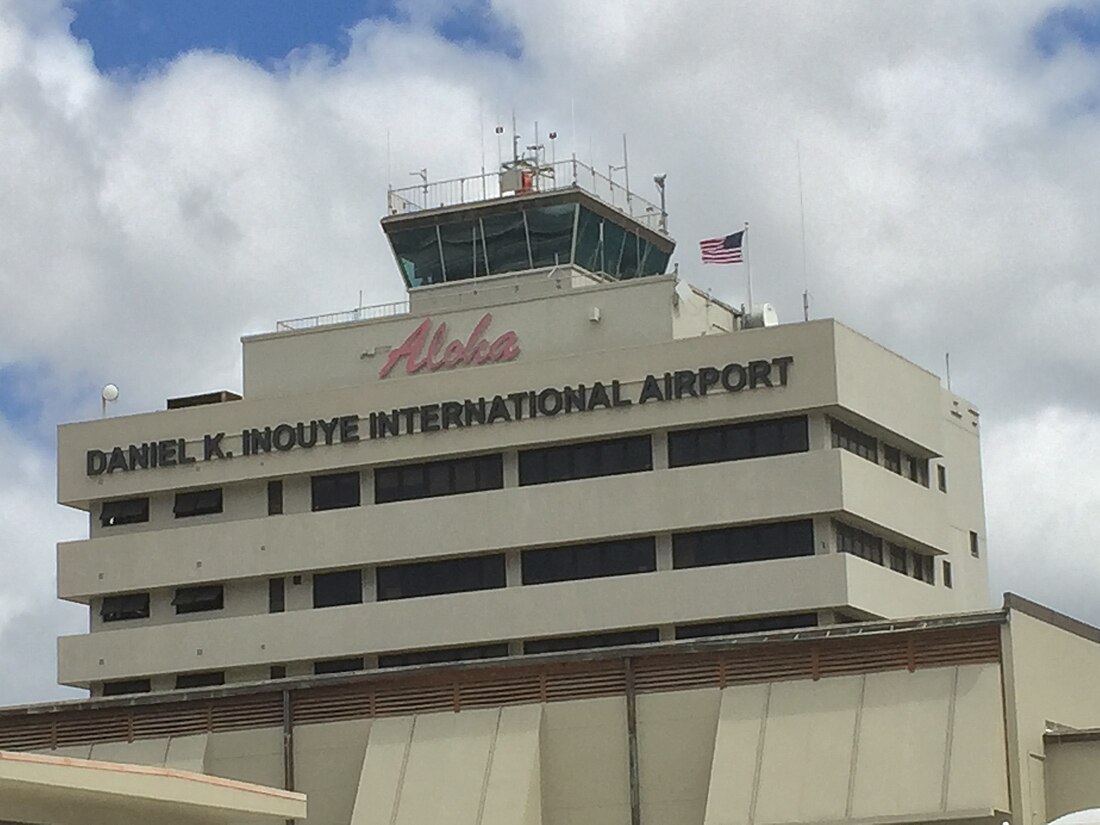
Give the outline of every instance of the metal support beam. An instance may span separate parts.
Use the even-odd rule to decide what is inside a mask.
[[[627,720],[629,777],[631,817],[631,825],[641,825],[640,777],[637,726],[636,698],[633,659],[628,657],[624,661],[624,673]]]

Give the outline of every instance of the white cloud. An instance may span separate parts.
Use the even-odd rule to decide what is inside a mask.
[[[1096,57],[1073,48],[1048,61],[1031,50],[1027,36],[1045,8],[1031,2],[806,4],[801,2],[658,4],[499,1],[494,9],[523,36],[519,61],[447,44],[428,27],[445,5],[419,6],[410,25],[368,21],[352,29],[349,55],[339,62],[321,48],[299,48],[275,74],[228,55],[195,52],[133,79],[98,76],[89,47],[68,35],[67,13],[54,2],[0,0],[0,284],[5,322],[0,327],[0,360],[43,364],[47,415],[69,420],[98,414],[97,386],[111,379],[122,387],[117,413],[157,408],[166,396],[239,385],[239,334],[271,328],[275,319],[348,308],[363,289],[368,303],[399,299],[402,289],[378,225],[387,183],[407,185],[410,171],[426,166],[434,178],[471,174],[480,164],[479,108],[484,115],[489,166],[498,151],[491,128],[515,110],[525,139],[532,121],[559,132],[559,158],[574,148],[600,168],[620,161],[621,131],[629,134],[634,187],[652,197],[649,175],[667,171],[672,231],[680,238],[684,274],[733,302],[743,301],[741,274],[694,264],[694,240],[751,221],[755,289],[788,319],[799,317],[803,291],[795,140],[800,140],[804,175],[809,273],[814,315],[833,314],[918,362],[936,369],[951,350],[955,386],[985,411],[991,545],[995,579],[1069,610],[1100,574],[1087,555],[1092,533],[1084,508],[1100,481],[1096,463],[1081,458],[1100,438],[1100,343],[1091,332],[1100,304],[1091,262],[1100,256],[1098,118],[1079,104],[1100,82]],[[0,520],[0,547],[16,546],[40,583],[51,576],[52,543],[64,533],[45,477],[53,457],[10,431],[4,441],[20,462],[3,500],[34,521]],[[38,586],[30,599],[0,610],[38,610],[43,627],[67,621]],[[1058,538],[1057,563],[1037,562],[1027,547],[1049,528]],[[1023,503],[1012,485],[1024,474],[1048,480]],[[1060,586],[1072,571],[1077,590]]]
[[[64,690],[54,687],[56,676],[55,637],[63,633],[82,632],[87,626],[86,610],[70,605],[62,605],[56,601],[54,545],[58,540],[78,538],[87,533],[87,517],[54,504],[54,480],[52,459],[15,435],[0,418],[0,455],[5,456],[5,471],[0,478],[0,558],[3,562],[4,574],[0,579],[0,703],[29,702],[65,694]]]

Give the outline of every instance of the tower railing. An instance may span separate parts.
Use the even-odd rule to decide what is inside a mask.
[[[409,313],[409,301],[404,301],[357,307],[349,310],[277,321],[276,331],[297,331],[335,324],[403,315]]]
[[[515,169],[436,181],[427,181],[406,187],[389,189],[387,208],[389,216],[403,215],[425,210],[480,203],[485,201],[540,192],[549,192],[572,188],[580,188],[612,207],[655,231],[661,232],[661,210],[657,205],[632,192],[609,176],[576,159],[539,164],[519,162]],[[501,180],[516,170],[517,189],[502,191]]]

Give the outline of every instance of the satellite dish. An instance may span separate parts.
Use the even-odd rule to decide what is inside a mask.
[[[779,324],[778,316],[773,306],[769,302],[764,304],[754,305],[751,309],[744,317],[742,321],[742,328],[752,328],[771,327]]]

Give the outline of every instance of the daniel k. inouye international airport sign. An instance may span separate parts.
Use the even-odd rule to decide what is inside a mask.
[[[784,356],[645,375],[636,393],[628,395],[621,380],[516,391],[505,395],[450,400],[359,415],[353,414],[241,429],[239,454],[225,446],[226,432],[209,433],[194,442],[179,437],[86,451],[87,474],[91,476],[162,467],[183,466],[199,462],[340,444],[483,425],[699,397],[721,392],[731,393],[787,385],[794,357]],[[456,339],[447,344],[445,323],[432,332],[430,319],[425,319],[403,343],[390,351],[379,377],[384,377],[403,361],[407,374],[469,365],[509,361],[519,354],[519,341],[514,331],[505,332],[490,343],[483,337],[492,316],[486,314],[465,342]]]

